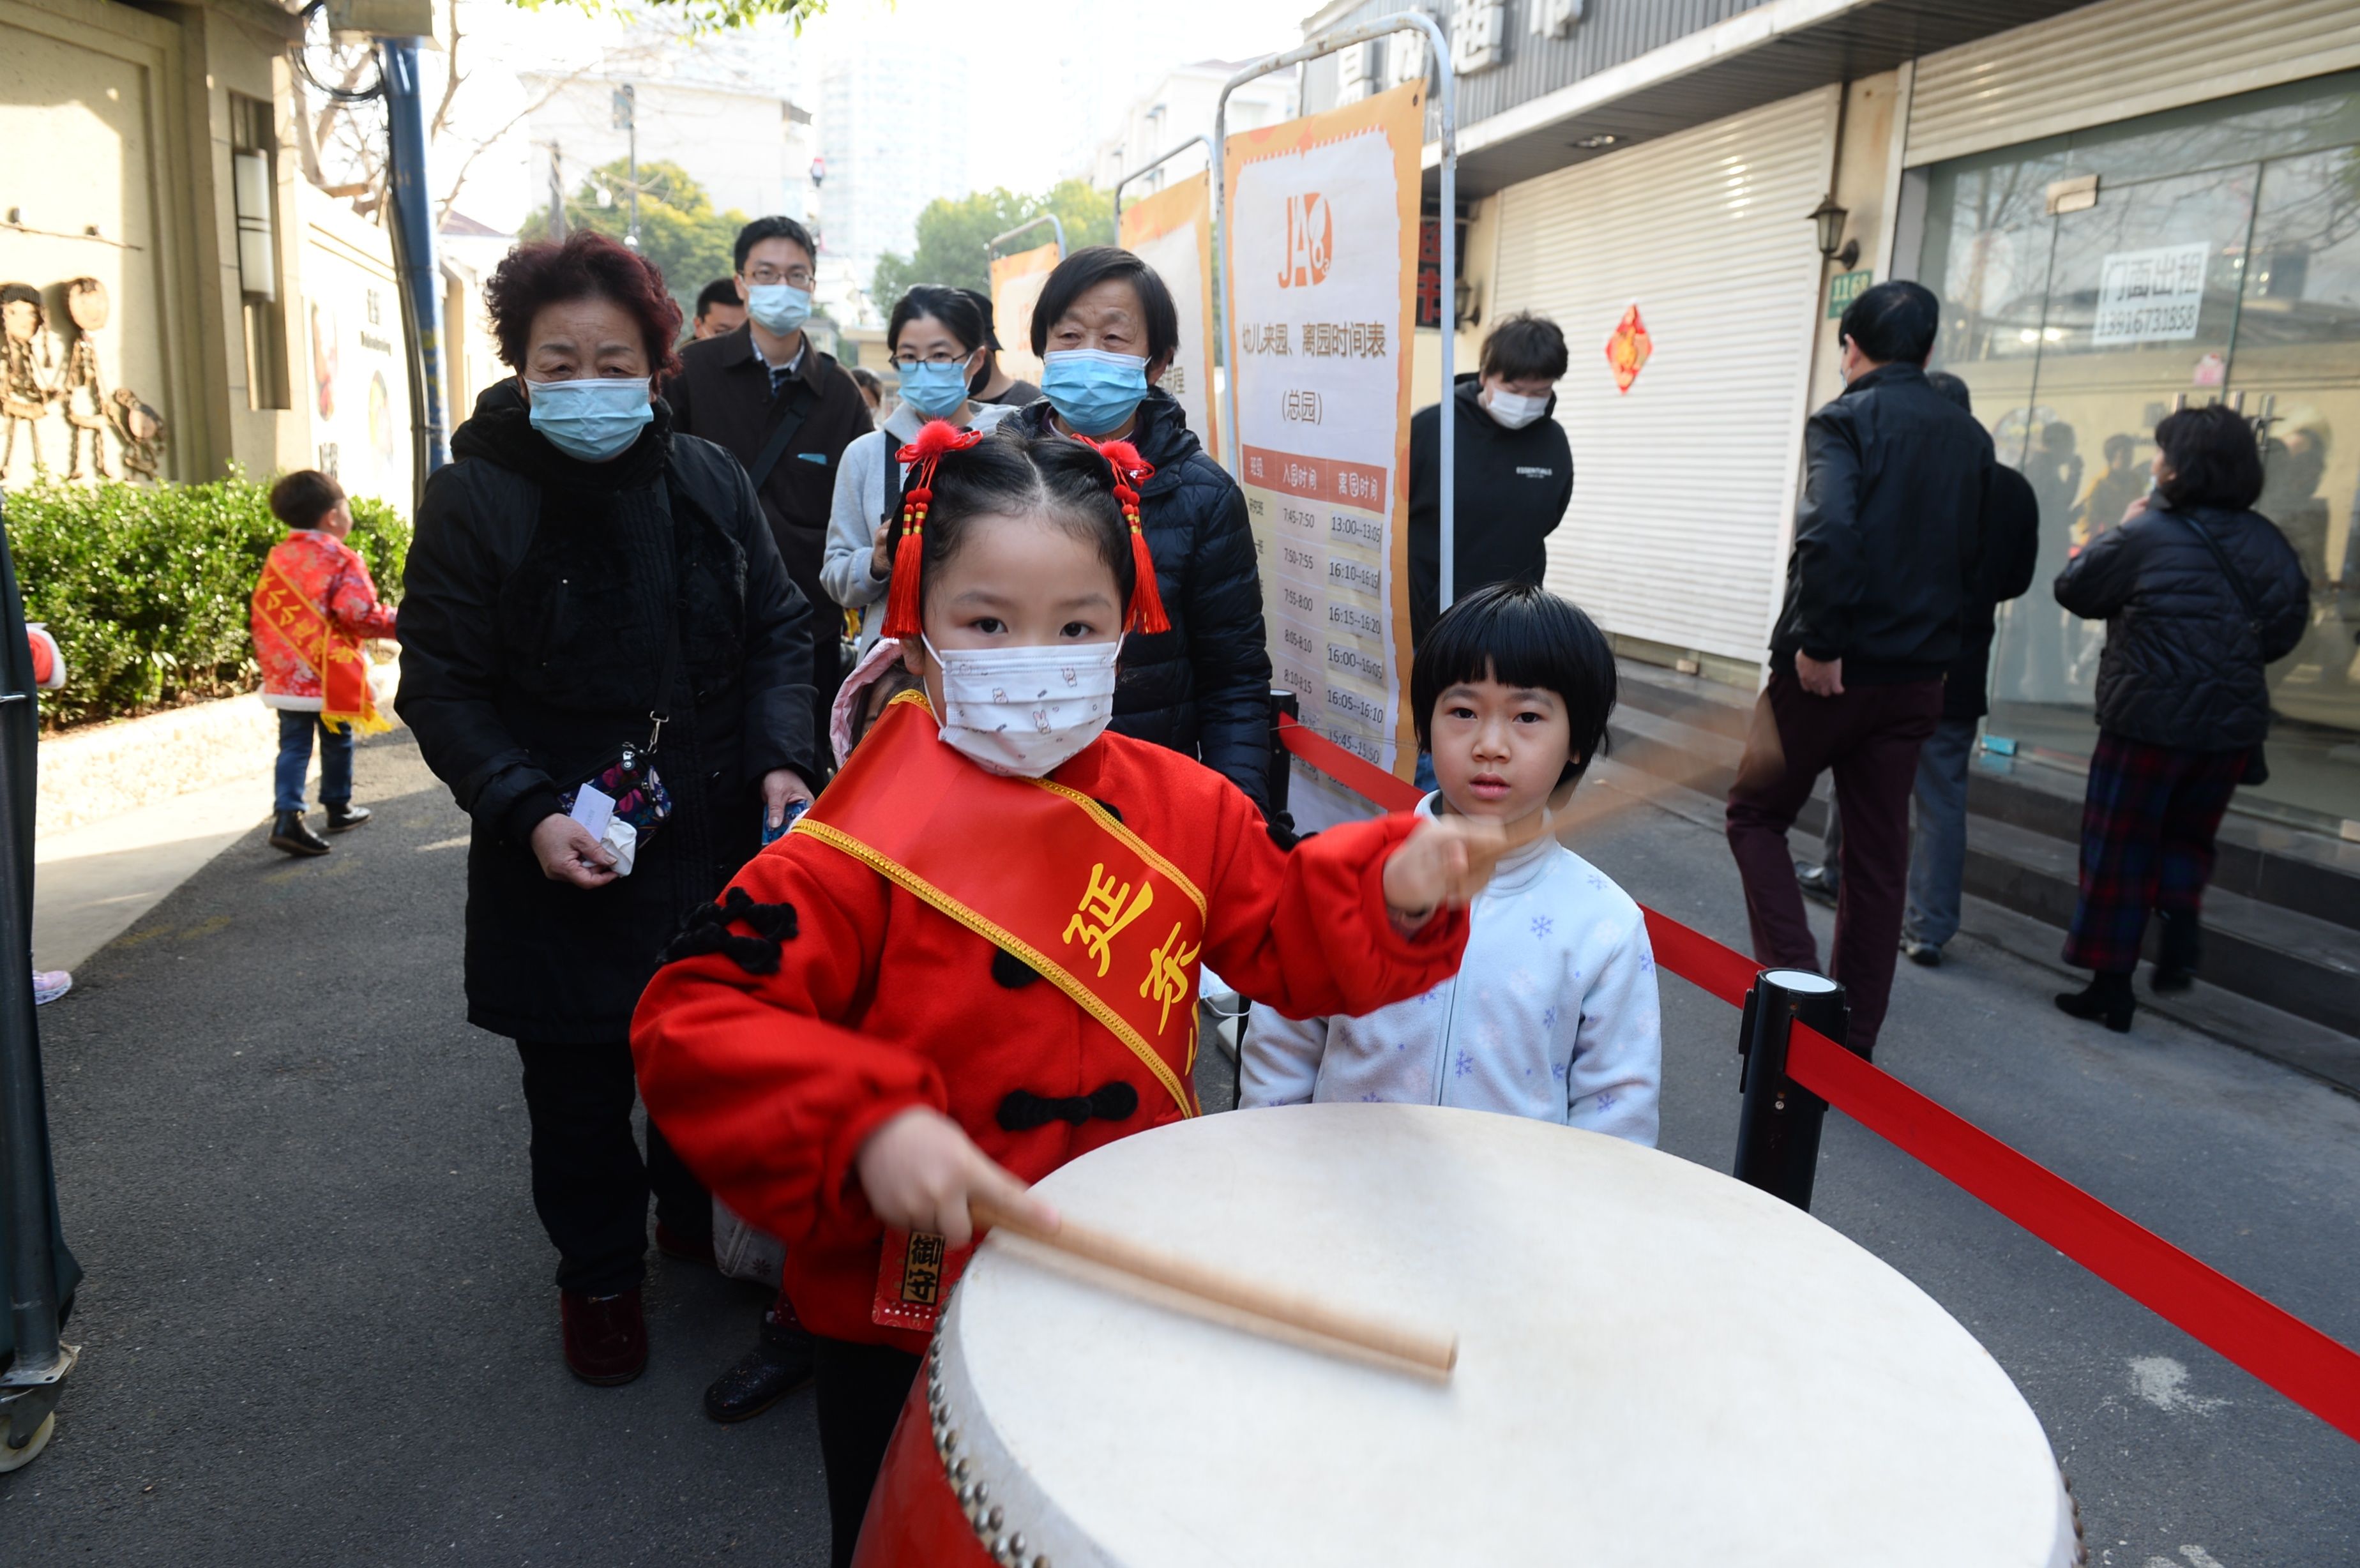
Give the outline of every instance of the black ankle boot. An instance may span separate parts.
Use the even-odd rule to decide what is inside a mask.
[[[323,855],[331,852],[332,845],[309,828],[300,811],[279,812],[275,819],[273,831],[268,840],[271,846],[289,854],[300,856]]]
[[[2199,967],[2201,953],[2201,924],[2194,912],[2180,914],[2157,911],[2160,922],[2158,953],[2151,976],[2150,988],[2157,993],[2182,992],[2191,987]]]
[[[2129,972],[2100,972],[2093,975],[2091,985],[2081,992],[2058,993],[2054,1000],[2059,1009],[2072,1017],[2103,1021],[2108,1030],[2127,1034],[2136,1007]]]
[[[795,1320],[781,1323],[767,1312],[761,1323],[757,1345],[711,1385],[704,1395],[705,1412],[714,1421],[724,1423],[742,1421],[762,1413],[778,1400],[812,1382],[814,1353],[809,1333]]]
[[[369,808],[345,802],[326,804],[328,829],[332,832],[343,832],[367,822],[374,814]]]

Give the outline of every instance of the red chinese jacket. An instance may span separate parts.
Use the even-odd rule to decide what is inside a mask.
[[[366,562],[346,544],[322,529],[293,529],[270,552],[252,601],[250,627],[264,681],[263,700],[269,706],[305,712],[328,711],[329,717],[358,717],[344,711],[350,703],[367,702],[363,639],[397,636],[397,611],[380,604]],[[361,677],[356,691],[324,691],[324,676],[331,663],[350,663]],[[374,719],[374,703],[368,703],[366,715]],[[363,728],[383,727],[363,720]]]
[[[1039,784],[995,779],[939,741],[936,721],[913,692],[890,707],[808,818],[743,868],[698,932],[694,923],[640,998],[631,1037],[648,1110],[691,1169],[739,1215],[788,1243],[784,1287],[801,1319],[816,1334],[921,1350],[926,1336],[874,1315],[888,1237],[859,1189],[854,1161],[867,1137],[907,1108],[928,1105],[954,1118],[988,1156],[1030,1183],[1095,1147],[1195,1113],[1190,1064],[1199,961],[1244,995],[1290,1015],[1357,1014],[1421,993],[1458,970],[1468,930],[1463,912],[1444,912],[1407,938],[1387,918],[1382,867],[1415,823],[1407,814],[1336,827],[1282,853],[1249,800],[1221,775],[1172,751],[1108,732]],[[907,867],[950,867],[974,892],[954,916],[912,889],[924,879],[829,824],[831,797],[856,801],[842,825],[898,793],[927,824],[908,849]],[[1016,786],[1058,796],[1080,836],[1065,842],[962,815],[962,801]],[[1135,1092],[1129,1115],[1003,1126],[1011,1091],[1054,1102],[1093,1097],[1102,1108],[1117,1082]],[[1135,917],[1149,895],[1128,889],[1117,833],[1146,848],[1162,898],[1131,923],[1115,911],[1124,892]],[[1157,1000],[1171,999],[1161,1057],[1122,1038],[1157,1029]],[[1202,892],[1201,954],[1181,932]],[[1029,898],[1042,909],[1028,942],[1013,911]],[[1076,978],[1099,988],[1093,1013],[1066,990]]]

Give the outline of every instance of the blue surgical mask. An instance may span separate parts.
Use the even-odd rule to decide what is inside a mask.
[[[1044,354],[1042,388],[1057,414],[1075,430],[1094,438],[1106,436],[1128,419],[1148,393],[1145,358],[1096,350],[1064,350]]]
[[[615,457],[630,447],[653,417],[647,378],[597,378],[546,382],[530,381],[530,424],[562,452],[584,462],[600,462]]]
[[[962,406],[968,397],[968,378],[966,362],[918,363],[900,368],[900,397],[923,419],[946,419]]]
[[[749,316],[769,332],[781,337],[790,334],[803,328],[810,316],[812,299],[808,290],[783,284],[755,284],[748,287],[747,304]]]

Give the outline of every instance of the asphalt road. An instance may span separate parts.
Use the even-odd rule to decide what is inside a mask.
[[[69,1336],[85,1348],[47,1454],[0,1483],[0,1562],[290,1563],[823,1562],[825,1519],[808,1394],[737,1429],[703,1420],[698,1392],[748,1340],[763,1292],[659,1259],[649,1285],[654,1359],[641,1381],[612,1390],[577,1385],[558,1360],[552,1258],[528,1202],[524,1116],[511,1048],[466,1026],[457,986],[464,823],[399,733],[364,748],[358,778],[379,819],[317,863],[287,862],[250,834],[83,966],[73,996],[42,1014],[63,1213],[89,1277]],[[2360,1448],[1856,1127],[1830,1118],[1815,1212],[1919,1282],[1985,1342],[2038,1410],[2082,1502],[2094,1562],[2149,1568],[2268,1568],[2360,1563]],[[2126,1039],[2055,1015],[2048,975],[1962,938],[1940,972],[1905,969],[1879,1063],[2347,1343],[2360,1345],[2360,1103],[2249,1054],[2145,1017]],[[1735,877],[1717,833],[1606,788],[1579,845],[1640,898],[1727,941],[1743,936]],[[1666,976],[1666,1149],[1725,1169],[1736,1116],[1733,1011]],[[1207,1053],[1207,1103],[1229,1103],[1220,1063]]]

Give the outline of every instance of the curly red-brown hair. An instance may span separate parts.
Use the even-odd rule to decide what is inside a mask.
[[[681,365],[672,348],[682,332],[683,312],[668,292],[659,267],[604,234],[577,229],[561,243],[521,244],[508,253],[485,286],[484,296],[502,361],[515,371],[524,369],[534,316],[547,305],[590,298],[606,299],[633,316],[640,328],[651,374],[660,376],[676,372]]]

